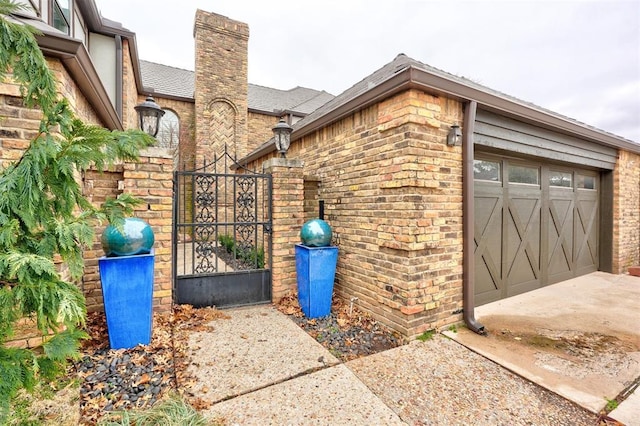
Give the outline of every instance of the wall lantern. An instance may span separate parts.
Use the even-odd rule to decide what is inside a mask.
[[[139,128],[154,138],[157,134],[159,129],[161,116],[162,117],[165,113],[154,100],[152,96],[148,96],[144,102],[134,107],[138,114],[139,118]]]
[[[286,157],[286,153],[290,146],[290,136],[293,130],[293,128],[287,124],[287,123],[282,117],[280,120],[272,130],[274,133],[274,137],[275,143],[277,150],[282,156],[284,158]]]
[[[461,146],[462,144],[462,133],[459,125],[452,125],[448,133],[447,138],[447,145],[450,146]]]

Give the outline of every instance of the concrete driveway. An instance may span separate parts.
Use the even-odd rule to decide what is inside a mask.
[[[587,275],[476,308],[476,317],[488,331],[488,337],[480,336],[464,328],[456,331],[448,330],[445,334],[476,352],[597,414],[607,403],[632,386],[640,377],[640,278],[627,275],[615,275],[599,272]]]

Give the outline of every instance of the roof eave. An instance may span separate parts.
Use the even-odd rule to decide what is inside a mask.
[[[264,115],[280,117],[278,116],[282,115],[282,111],[281,110],[273,111],[269,111],[256,108],[248,108],[248,112]]]
[[[291,137],[292,141],[304,137],[357,111],[366,108],[387,98],[410,88],[411,80],[411,69],[407,67],[381,83],[333,109],[317,119],[293,131]]]
[[[640,154],[640,144],[594,128],[589,127],[573,120],[498,94],[467,85],[459,81],[418,68],[411,65],[374,87],[340,105],[314,120],[298,128],[294,128],[291,137],[292,142],[331,124],[355,112],[408,89],[415,88],[439,96],[444,96],[464,102],[476,101],[479,107],[499,112],[523,121],[608,146]],[[276,150],[274,144],[265,144],[241,160],[248,163],[256,160]]]
[[[335,108],[317,119],[303,126],[294,129],[291,135],[292,142],[310,134],[339,120],[344,117],[378,102],[394,94],[404,91],[409,87],[410,81],[410,69],[406,68],[373,88]],[[241,160],[244,163],[249,163],[269,154],[276,151],[275,144],[267,143]]]
[[[78,85],[81,92],[93,107],[97,115],[107,128],[121,130],[123,127],[114,106],[110,102],[108,94],[102,83],[86,49],[80,40],[73,39],[69,37],[55,34],[36,35],[39,46],[45,56],[56,58],[60,60]]]
[[[269,142],[264,144],[256,150],[251,153],[247,156],[237,161],[241,164],[248,164],[261,158],[275,151],[276,151],[275,143],[272,142],[273,138],[268,141]],[[235,171],[235,166],[231,168]]]
[[[554,114],[524,103],[467,85],[455,80],[429,72],[413,66],[410,66],[364,93],[300,128],[293,131],[292,140],[303,137],[342,118],[347,115],[409,88],[416,88],[436,95],[449,97],[464,102],[473,100],[477,102],[478,106],[508,115],[521,120],[612,147],[640,154],[640,145],[624,138],[593,128],[559,115]]]
[[[612,147],[640,154],[640,145],[624,138],[587,126],[567,118],[503,96],[466,85],[448,78],[424,71],[418,68],[412,67],[412,86],[433,93],[440,94],[466,101],[476,101],[478,106],[508,115],[518,119],[567,134],[592,141]]]
[[[263,115],[274,116],[279,117],[283,115],[290,114],[299,117],[304,117],[310,114],[308,113],[301,112],[294,109],[288,109],[272,110],[270,111],[257,108],[253,108],[249,107],[248,110],[250,112]]]
[[[189,103],[195,103],[195,98],[191,97],[186,97],[166,94],[156,90],[150,89],[152,88],[145,87],[144,90],[150,94],[157,98],[161,98],[171,100]]]

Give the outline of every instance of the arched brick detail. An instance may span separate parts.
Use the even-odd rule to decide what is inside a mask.
[[[208,144],[211,149],[208,153],[207,161],[212,161],[214,154],[219,154],[226,149],[234,156],[237,152],[237,138],[238,112],[236,107],[229,99],[219,98],[214,100],[208,105],[209,119],[209,130],[210,140]]]

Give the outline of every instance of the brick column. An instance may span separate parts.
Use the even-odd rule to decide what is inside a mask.
[[[634,154],[627,151],[620,150],[617,162],[614,171],[614,182],[613,219],[614,223],[613,238],[613,272],[619,274],[627,272],[629,267],[640,264],[640,155]]]
[[[125,191],[142,200],[142,204],[137,207],[132,215],[148,222],[153,230],[155,239],[154,250],[155,255],[153,305],[156,311],[169,311],[172,304],[171,255],[172,217],[172,210],[173,190],[172,186],[173,170],[173,158],[168,150],[160,148],[149,148],[142,152],[137,163],[125,163],[123,175]]]
[[[220,156],[226,148],[233,157],[240,158],[248,154],[247,142],[248,96],[248,49],[249,29],[247,24],[213,13],[197,10],[194,23],[195,57],[195,130],[196,149],[195,154],[196,165],[200,167],[204,161],[211,162],[215,155]]]
[[[273,158],[266,161],[263,165],[264,172],[272,175],[273,183],[272,204],[272,298],[275,303],[289,292],[296,288],[295,254],[294,245],[300,242],[299,236],[300,230],[304,222],[304,191],[303,162],[299,160],[294,160],[282,158]]]

